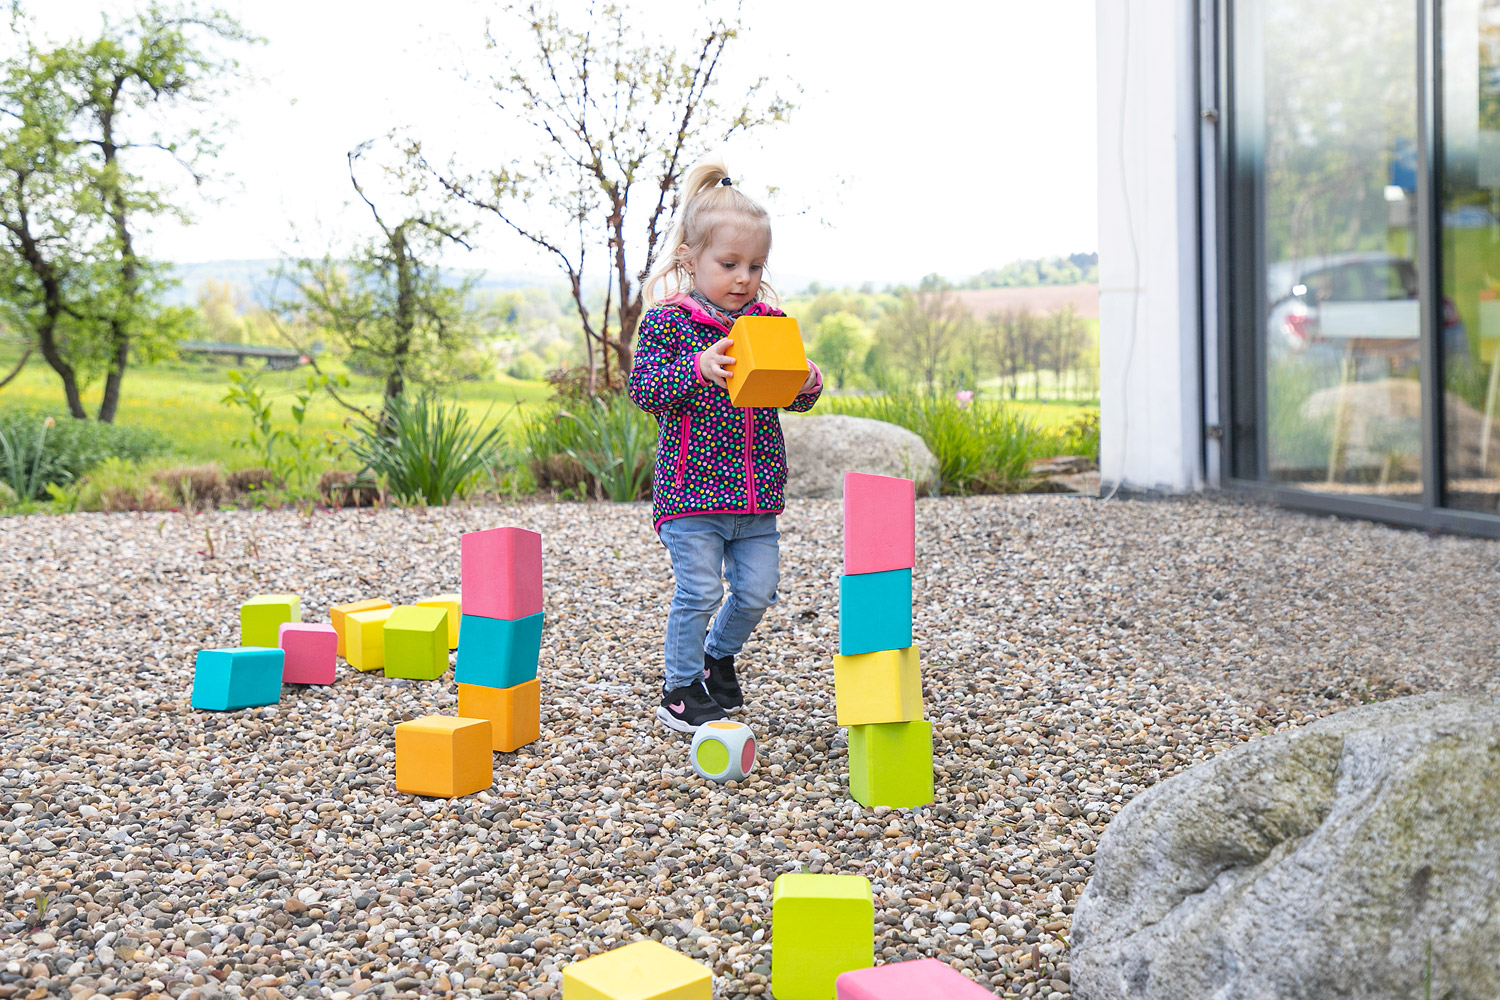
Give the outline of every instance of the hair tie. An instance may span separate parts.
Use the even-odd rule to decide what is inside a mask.
[[[721,186],[731,186],[731,178],[727,176],[720,181]]]

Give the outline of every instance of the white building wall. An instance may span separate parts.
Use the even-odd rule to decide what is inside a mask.
[[[1203,413],[1200,380],[1197,136],[1199,127],[1194,39],[1198,30],[1193,0],[1097,0],[1100,311],[1101,363],[1101,479],[1104,488],[1181,492],[1203,488]]]

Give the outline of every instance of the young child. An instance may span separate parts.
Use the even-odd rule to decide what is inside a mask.
[[[685,201],[644,292],[649,307],[639,323],[637,350],[628,388],[633,402],[658,418],[660,430],[653,484],[654,525],[670,556],[676,583],[666,622],[665,679],[656,718],[670,729],[688,733],[743,706],[733,660],[775,597],[779,578],[778,513],[782,512],[787,471],[783,438],[776,409],[732,407],[726,387],[734,360],[727,356],[733,322],[742,315],[783,315],[762,299],[775,293],[763,279],[772,239],[766,210],[734,187],[722,163],[710,160],[691,169],[683,183]],[[809,362],[809,375],[788,410],[809,411],[822,391],[821,373]],[[728,579],[729,593],[724,602],[721,576]]]

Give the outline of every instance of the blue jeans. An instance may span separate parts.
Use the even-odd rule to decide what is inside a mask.
[[[659,537],[669,552],[675,578],[675,590],[668,612],[665,645],[666,691],[687,685],[704,677],[704,653],[717,657],[736,655],[775,598],[779,579],[779,533],[776,514],[742,514],[716,513],[677,517],[661,524]],[[721,576],[728,579],[729,595],[720,606],[723,590]]]

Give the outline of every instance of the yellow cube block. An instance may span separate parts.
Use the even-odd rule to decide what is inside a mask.
[[[709,968],[690,959],[653,940],[645,940],[566,966],[562,973],[562,1000],[712,1000],[712,977]]]
[[[458,593],[437,595],[437,596],[417,601],[415,606],[422,607],[436,607],[445,609],[448,613],[448,648],[452,650],[457,648],[458,644],[461,600]]]
[[[877,651],[855,655],[834,655],[834,669],[837,724],[843,726],[915,721],[922,719],[922,698],[918,647],[914,644],[903,649]]]
[[[399,792],[430,797],[452,797],[470,794],[489,788],[493,783],[493,752],[491,748],[491,728],[488,720],[432,715],[398,724],[395,729],[396,785]]]
[[[384,648],[384,625],[393,613],[391,608],[349,613],[344,618],[344,633],[345,657],[349,664],[361,672],[366,672],[383,669],[385,663]]]
[[[510,752],[539,738],[540,702],[540,687],[538,679],[534,678],[509,688],[493,688],[481,685],[458,683],[458,711],[460,716],[471,718],[482,718],[492,722],[493,750]]]
[[[732,344],[726,353],[735,360],[727,386],[732,405],[742,407],[780,407],[788,405],[795,399],[807,377],[809,370],[797,321],[791,317],[745,316],[737,320],[731,330]]]
[[[335,606],[330,609],[330,621],[338,636],[337,656],[347,656],[345,637],[345,619],[348,614],[366,611],[392,608],[391,602],[383,599],[369,599]]]

